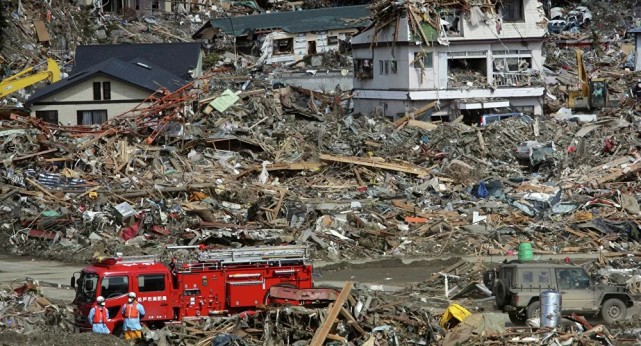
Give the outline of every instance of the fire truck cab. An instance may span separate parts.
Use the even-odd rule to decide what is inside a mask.
[[[299,246],[280,246],[208,251],[199,253],[198,259],[193,261],[163,263],[153,256],[118,257],[98,258],[81,271],[77,279],[75,273],[71,281],[76,290],[74,302],[76,326],[81,330],[91,330],[87,317],[98,296],[104,296],[110,319],[106,326],[114,333],[119,333],[123,320],[120,310],[127,300],[127,292],[135,292],[139,303],[143,304],[146,312],[142,322],[152,328],[189,318],[232,314],[252,310],[261,305],[275,303],[306,305],[335,299],[336,291],[329,289],[313,289],[312,265],[308,262],[308,248]]]

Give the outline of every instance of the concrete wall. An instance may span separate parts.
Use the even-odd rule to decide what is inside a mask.
[[[349,73],[345,76],[341,75],[340,72],[334,72],[326,73],[326,71],[318,70],[316,75],[312,75],[304,73],[294,73],[282,74],[273,80],[284,83],[284,84],[296,86],[312,90],[327,92],[333,91],[338,84],[340,86],[341,90],[346,91],[353,89],[353,74]]]
[[[417,109],[434,100],[416,101],[403,100],[365,99],[355,99],[355,107],[354,111],[366,114],[376,112],[395,119],[402,116],[406,113]],[[509,98],[510,106],[514,107],[525,106],[534,106],[534,114],[539,115],[543,114],[543,101],[541,97],[518,97],[518,98]],[[455,102],[458,100],[440,100],[440,107],[432,111],[431,116],[443,116],[447,117],[452,116],[455,112]],[[422,115],[428,119],[429,112]]]
[[[59,123],[66,124],[77,125],[77,111],[84,110],[107,110],[107,115],[109,119],[128,111],[140,104],[140,102],[150,96],[150,92],[110,78],[97,76],[62,91],[39,101],[35,104],[31,106],[31,114],[34,118],[37,111],[57,110]],[[93,101],[93,82],[111,82],[111,100]]]

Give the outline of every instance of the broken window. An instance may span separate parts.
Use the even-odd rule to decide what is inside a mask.
[[[41,119],[45,122],[54,124],[58,124],[58,111],[56,110],[51,110],[47,111],[36,111],[36,117],[37,119]]]
[[[414,54],[414,58],[412,62],[414,68],[433,68],[433,53],[431,52],[427,52],[421,51],[423,52],[415,52]]]
[[[442,10],[440,14],[440,19],[442,28],[444,33],[448,36],[461,36],[462,32],[461,10],[454,8],[447,8]]]
[[[534,106],[514,106],[512,107],[514,111],[526,114],[534,114]]]
[[[523,0],[503,0],[496,3],[496,10],[501,16],[504,22],[515,22],[524,21],[524,17]]]
[[[293,38],[288,38],[284,39],[280,39],[274,40],[273,45],[273,54],[288,54],[293,53]]]
[[[382,75],[387,75],[391,73],[393,74],[397,73],[397,61],[395,60],[379,60],[379,74]]]
[[[159,9],[159,0],[153,0],[152,3],[152,9]]]
[[[531,63],[531,57],[493,57],[493,73],[494,83],[498,86],[521,86],[528,85],[531,83],[530,79],[532,74]]]
[[[327,40],[327,44],[330,45],[338,45],[339,42],[338,37],[339,36],[328,36]]]
[[[354,59],[354,65],[355,77],[358,79],[373,79],[373,59]]]
[[[470,87],[483,88],[487,86],[487,59],[484,57],[480,58],[452,58],[448,59],[448,72],[449,76],[448,87]]]
[[[88,125],[101,124],[107,121],[107,110],[82,110],[77,112],[77,125]]]

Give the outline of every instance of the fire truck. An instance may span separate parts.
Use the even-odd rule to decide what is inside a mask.
[[[107,325],[112,333],[119,334],[122,329],[123,318],[119,311],[127,299],[127,292],[135,292],[138,300],[144,306],[146,313],[142,321],[150,328],[159,328],[169,323],[179,323],[184,320],[227,315],[244,312],[251,312],[264,305],[280,304],[301,305],[324,305],[336,299],[338,292],[332,289],[314,288],[312,270],[308,248],[300,246],[278,246],[274,247],[254,247],[220,250],[198,251],[195,259],[179,261],[174,259],[165,264],[153,256],[121,256],[97,258],[91,264],[72,276],[71,284],[76,290],[74,301],[76,327],[82,331],[91,330],[87,317],[98,296],[104,296],[110,319]],[[179,246],[173,248],[187,248]]]

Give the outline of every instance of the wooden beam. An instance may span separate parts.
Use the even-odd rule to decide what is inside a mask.
[[[342,306],[347,300],[350,294],[353,287],[353,282],[347,281],[342,289],[340,294],[328,312],[325,320],[321,327],[317,329],[311,342],[310,346],[322,346],[327,338],[332,327],[341,310]]]
[[[358,322],[353,316],[346,308],[342,307],[341,308],[340,313],[348,322],[348,324],[352,326],[356,331],[362,335],[367,335],[367,332],[362,328]]]
[[[430,174],[431,170],[426,168],[414,165],[397,163],[387,162],[381,158],[368,158],[348,156],[336,156],[325,154],[321,154],[319,159],[326,161],[346,163],[376,168],[407,173],[417,175],[421,178]]]

